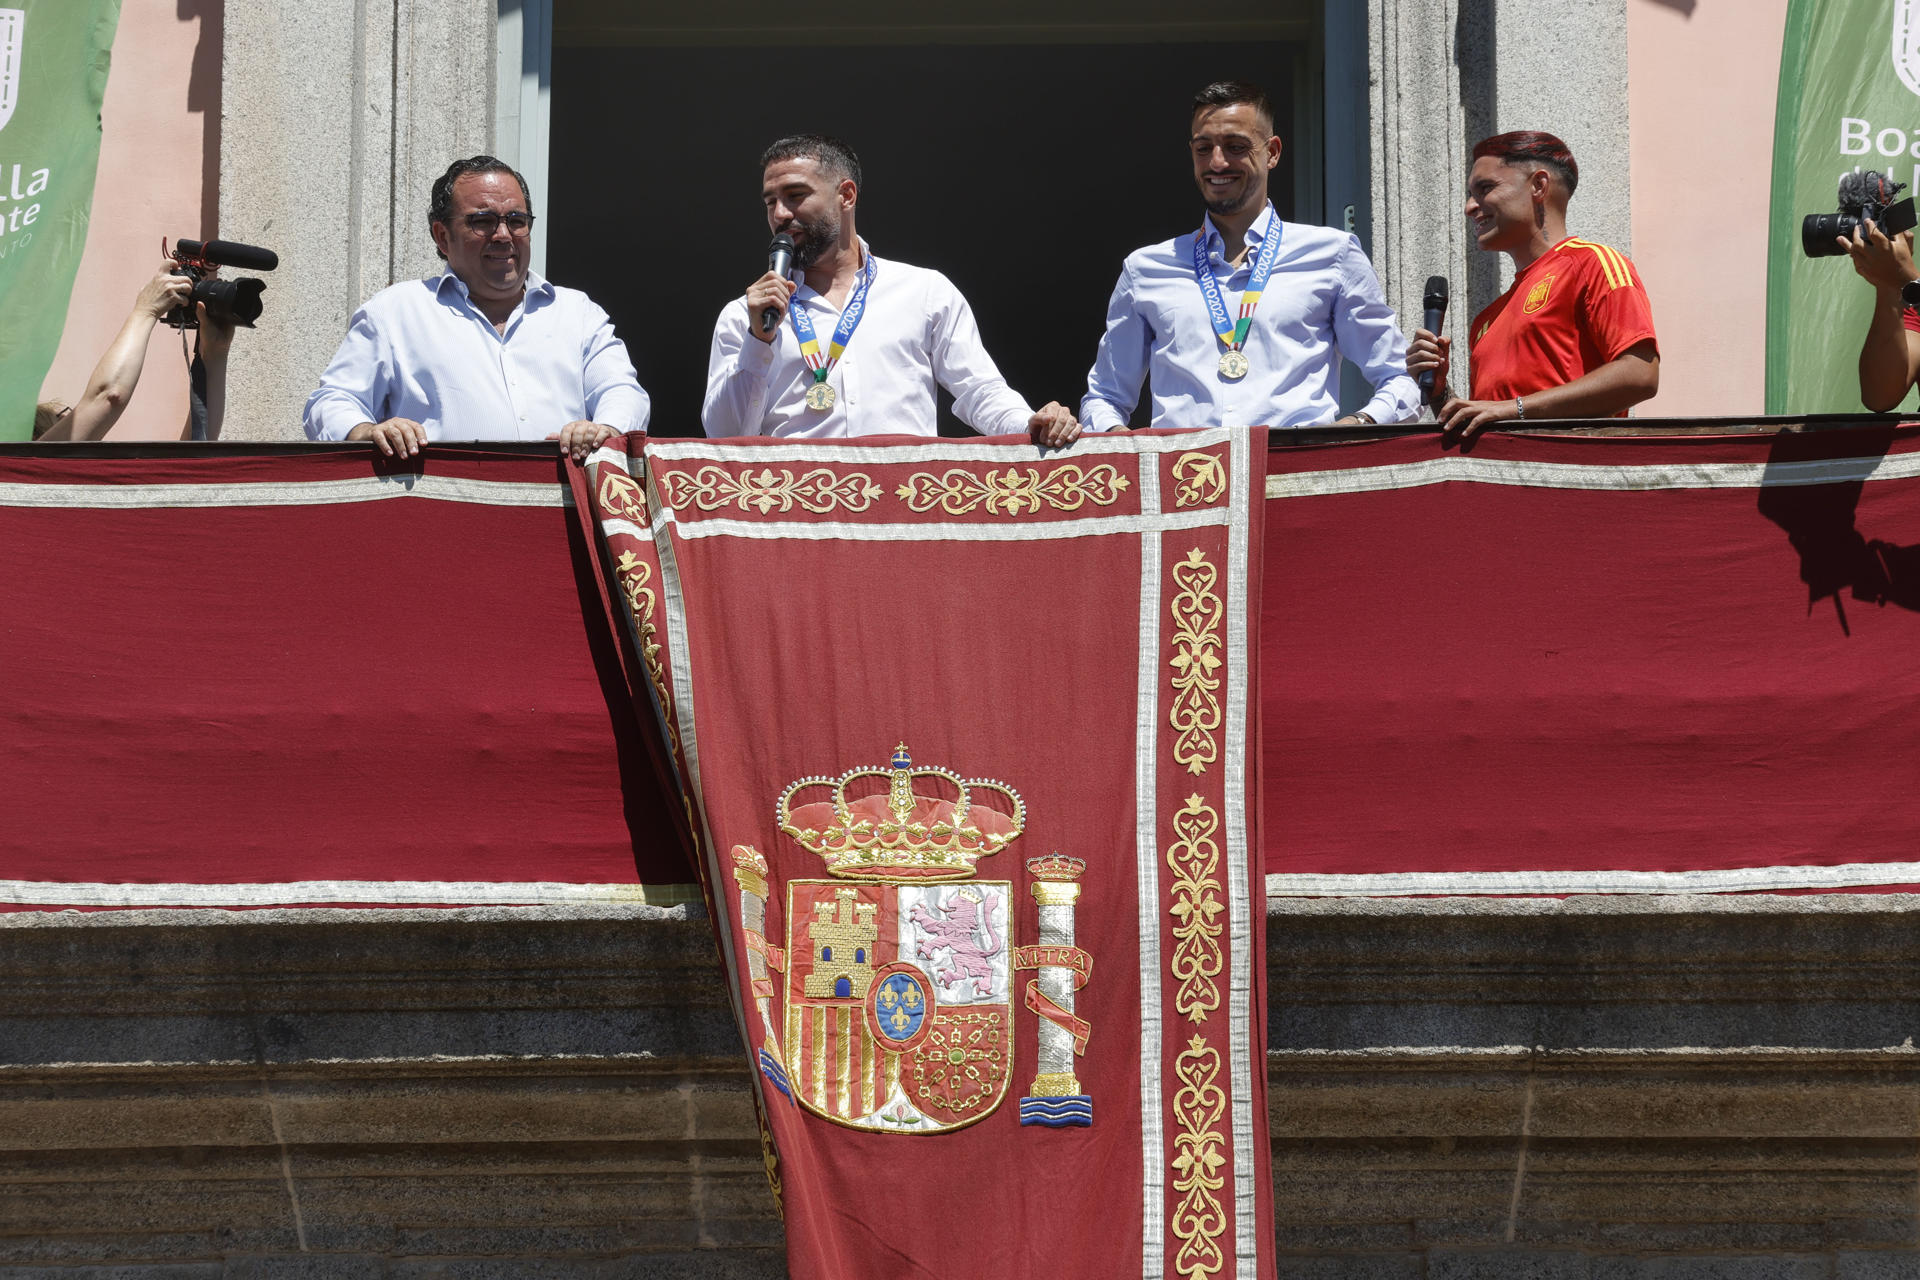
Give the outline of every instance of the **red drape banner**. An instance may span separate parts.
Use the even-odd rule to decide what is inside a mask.
[[[1263,627],[1269,894],[1556,894],[1849,889],[1920,884],[1920,816],[1911,806],[1920,736],[1920,428],[1876,424],[1770,435],[1666,437],[1489,437],[1468,455],[1442,450],[1432,436],[1272,452],[1269,463]]]
[[[439,446],[408,465],[383,465],[360,448],[219,458],[185,450],[161,457],[0,455],[0,671],[0,908],[662,902],[699,898],[674,832],[675,811],[630,700],[558,456]]]
[[[795,1280],[1111,1279],[1122,1275],[1261,1280],[1272,1275],[1264,1058],[1264,942],[1259,850],[1255,669],[1264,433],[1215,431],[1088,439],[1064,455],[1009,441],[639,441],[592,460],[592,501],[645,682],[680,769],[762,1112],[769,1167],[783,1204]]]

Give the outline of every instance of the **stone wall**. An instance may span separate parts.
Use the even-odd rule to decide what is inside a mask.
[[[1569,209],[1569,229],[1632,254],[1626,0],[1368,0],[1373,258],[1388,300],[1409,332],[1418,325],[1426,278],[1445,274],[1452,287],[1447,333],[1456,341],[1456,388],[1466,385],[1466,325],[1513,280],[1510,259],[1478,250],[1465,220],[1464,206],[1469,150],[1481,138],[1513,130],[1543,130],[1562,136],[1581,165],[1581,183]]]
[[[301,439],[300,413],[361,301],[390,284],[440,270],[427,225],[427,192],[452,158],[488,151],[495,133],[495,0],[251,0],[225,7],[219,219],[222,238],[277,248],[281,267],[269,278],[266,313],[229,373],[228,434],[237,439]]]
[[[0,1280],[285,1277],[779,1277],[781,1232],[706,922],[679,909],[623,908],[17,914],[0,924]],[[1920,1064],[1911,1041],[1920,1017],[1920,898],[1839,897],[1450,901],[1280,901],[1270,914],[1270,1108],[1281,1274],[1304,1277],[1855,1278],[1920,1273]]]

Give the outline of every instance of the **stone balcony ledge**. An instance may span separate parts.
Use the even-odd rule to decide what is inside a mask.
[[[780,1224],[764,1177],[742,1056],[707,922],[697,909],[632,907],[14,913],[0,918],[0,1280],[325,1276],[779,1276]],[[1270,1112],[1282,1274],[1326,1276],[1879,1276],[1914,1270],[1920,1164],[1920,895],[1546,899],[1276,899],[1268,910]]]

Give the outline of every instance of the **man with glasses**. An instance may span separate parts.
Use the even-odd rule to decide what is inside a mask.
[[[1263,425],[1286,428],[1336,421],[1341,357],[1356,363],[1375,392],[1362,412],[1339,422],[1394,423],[1416,416],[1419,391],[1405,370],[1405,341],[1360,244],[1350,233],[1281,221],[1267,200],[1268,178],[1282,154],[1267,96],[1253,85],[1231,80],[1208,85],[1192,101],[1190,145],[1194,177],[1207,211],[1198,230],[1129,254],[1115,288],[1079,417],[1089,431],[1126,428],[1146,378],[1151,378],[1153,428]]]
[[[306,434],[317,440],[370,440],[388,456],[414,456],[431,440],[551,440],[580,459],[613,434],[645,429],[651,405],[605,312],[579,291],[555,286],[528,270],[533,215],[524,179],[501,160],[480,155],[454,163],[432,187],[429,229],[446,269],[439,277],[396,284],[368,300],[354,315],[346,337],[306,405]]]

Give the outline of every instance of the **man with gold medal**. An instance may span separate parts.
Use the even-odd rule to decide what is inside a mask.
[[[765,274],[722,311],[714,330],[702,417],[707,436],[839,437],[872,434],[937,435],[935,384],[953,394],[955,415],[984,435],[1026,433],[1042,444],[1062,443],[1078,433],[1071,410],[1053,402],[1037,413],[1007,384],[983,347],[971,309],[957,288],[941,273],[876,256],[854,229],[861,174],[858,159],[846,144],[825,136],[801,134],[778,140],[762,156],[763,194],[770,230],[791,236],[794,272]]]
[[[1207,86],[1193,100],[1190,144],[1195,180],[1208,210],[1199,231],[1138,250],[1127,258],[1113,294],[1079,418],[1088,431],[1126,428],[1150,376],[1153,427],[1302,426],[1334,422],[1397,423],[1417,416],[1418,390],[1405,368],[1406,339],[1356,238],[1345,231],[1280,221],[1267,199],[1268,176],[1282,155],[1267,97],[1256,86],[1228,80]],[[1339,418],[1338,397],[1342,358],[1358,366],[1375,393],[1361,412]]]

